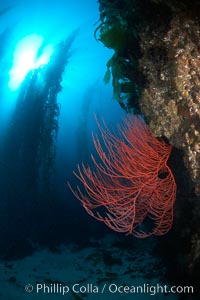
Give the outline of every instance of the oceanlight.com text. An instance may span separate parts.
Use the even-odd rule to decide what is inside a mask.
[[[97,285],[92,283],[79,284],[79,283],[70,284],[54,283],[49,284],[41,283],[37,283],[35,286],[31,284],[27,284],[25,287],[25,292],[30,293],[34,292],[37,294],[59,294],[64,296],[71,292],[78,294],[101,294],[105,293],[112,294],[148,294],[152,296],[159,294],[193,294],[194,290],[193,286],[173,286],[157,284],[153,285],[146,283],[139,285],[121,285],[114,283],[105,283],[101,285]]]

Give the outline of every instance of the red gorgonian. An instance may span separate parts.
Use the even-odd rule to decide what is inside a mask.
[[[103,127],[97,122],[102,138],[101,143],[98,137],[93,137],[94,144],[99,157],[98,161],[92,155],[93,168],[83,165],[78,167],[78,171],[74,173],[84,187],[84,191],[78,186],[76,191],[69,185],[74,194],[82,204],[86,211],[93,217],[100,221],[104,222],[107,226],[115,231],[133,235],[142,238],[152,235],[164,235],[170,230],[173,220],[173,206],[176,195],[176,184],[172,173],[167,163],[172,147],[164,141],[153,136],[149,128],[141,117],[135,116],[131,116],[123,119],[123,124],[118,127],[119,132],[118,136],[109,130],[104,122]]]

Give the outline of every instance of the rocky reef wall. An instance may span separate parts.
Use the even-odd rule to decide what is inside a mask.
[[[175,219],[174,228],[167,239],[167,243],[173,243],[169,250],[170,256],[174,255],[174,268],[182,277],[197,283],[200,275],[200,195],[200,6],[198,0],[187,1],[143,0],[99,0],[100,22],[95,32],[95,37],[107,47],[113,49],[114,53],[107,64],[107,71],[104,78],[105,83],[112,79],[114,97],[125,111],[144,114],[146,120],[155,136],[164,138],[175,147],[170,160],[175,173],[178,187],[177,200],[175,206]]]

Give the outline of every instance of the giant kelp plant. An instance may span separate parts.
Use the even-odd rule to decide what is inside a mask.
[[[5,162],[9,160],[12,171],[17,173],[15,177],[19,180],[18,185],[29,188],[31,187],[35,190],[40,191],[50,188],[51,175],[53,171],[56,148],[56,144],[55,140],[58,132],[58,121],[60,105],[57,101],[57,95],[62,89],[61,85],[62,77],[64,71],[70,54],[69,51],[74,35],[66,40],[58,44],[50,61],[46,66],[42,65],[28,73],[21,87],[16,107],[7,136],[5,144]]]
[[[187,198],[183,193],[181,199],[177,201],[175,229],[179,237],[177,247],[179,255],[179,261],[183,264],[187,275],[199,277],[198,267],[200,263],[199,241],[200,237],[199,225],[200,209],[199,199],[200,193],[200,16],[200,6],[198,0],[169,1],[161,0],[99,0],[100,22],[95,31],[95,37],[107,47],[113,49],[114,53],[107,65],[107,71],[104,78],[106,83],[112,78],[114,97],[125,110],[143,113],[154,135],[166,137],[170,144],[174,145],[181,155],[187,170],[184,176],[186,177],[188,170],[189,178],[187,182]],[[183,222],[189,218],[190,222]]]
[[[3,147],[3,152],[2,156],[3,164],[1,170],[1,201],[4,213],[4,227],[7,223],[6,235],[3,240],[5,246],[8,248],[7,242],[12,245],[13,241],[19,238],[15,233],[15,226],[18,232],[25,238],[30,237],[37,226],[37,222],[32,220],[46,207],[47,212],[52,196],[52,179],[54,171],[54,165],[56,153],[56,138],[58,130],[58,122],[60,107],[57,98],[58,93],[62,90],[61,81],[71,53],[70,49],[76,34],[74,32],[70,37],[60,43],[56,46],[48,64],[39,66],[38,68],[31,70],[22,83],[17,101],[16,108],[10,121]],[[38,53],[42,51],[43,44],[38,51]],[[12,224],[9,223],[12,219]]]

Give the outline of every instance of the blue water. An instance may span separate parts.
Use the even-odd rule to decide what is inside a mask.
[[[113,53],[94,39],[94,32],[99,20],[98,2],[93,0],[64,1],[66,0],[49,1],[41,0],[13,1],[0,2],[0,63],[1,67],[0,84],[0,214],[1,231],[0,236],[0,267],[1,271],[0,284],[5,287],[0,293],[0,299],[39,299],[38,295],[24,294],[23,286],[31,279],[34,285],[39,279],[43,281],[48,277],[48,283],[62,280],[61,268],[69,276],[78,269],[75,261],[68,270],[63,258],[56,256],[69,250],[68,257],[77,260],[84,264],[86,271],[74,276],[80,281],[95,278],[94,282],[115,281],[116,274],[120,273],[122,277],[117,279],[118,284],[130,285],[132,279],[134,284],[144,282],[156,283],[156,280],[165,280],[165,264],[157,260],[153,250],[157,243],[156,239],[138,242],[131,237],[125,237],[112,231],[89,216],[74,197],[67,185],[68,180],[74,187],[78,182],[72,173],[82,161],[87,165],[91,165],[91,154],[95,153],[92,137],[92,133],[99,134],[94,115],[100,120],[104,119],[109,127],[115,128],[125,114],[113,96],[111,83],[105,85],[103,81],[107,62]],[[44,92],[46,68],[51,65],[54,51],[59,43],[66,40],[73,36],[72,42],[67,49],[68,56],[61,79],[62,90],[56,93],[56,99],[59,109],[57,137],[53,141],[55,153],[50,183],[47,189],[42,173],[48,165],[45,160],[47,156],[41,149],[45,149],[45,140],[48,136],[39,137],[41,132],[36,130],[42,110],[37,109],[37,99],[39,91]],[[42,263],[45,250],[51,256],[56,253],[54,258],[55,264],[59,261],[52,274],[51,261],[45,266],[47,277],[45,277]],[[81,299],[79,295],[69,294],[65,299]],[[42,62],[43,66],[37,73],[38,61]],[[160,268],[151,278],[150,274],[157,268],[160,263]],[[55,65],[51,75],[52,77],[58,72]],[[80,295],[84,298],[93,299],[91,295]],[[119,293],[116,299],[125,299]],[[67,280],[71,282],[71,278],[63,278],[63,283]],[[125,297],[131,300],[133,295],[129,294]],[[60,295],[54,295],[51,299],[57,299]],[[26,257],[28,257],[29,264],[26,268]],[[28,275],[24,270],[20,273],[20,269],[30,271]],[[131,258],[135,256],[135,265]],[[43,178],[40,183],[37,178]],[[28,100],[32,111],[29,110]],[[169,299],[175,299],[174,295]],[[145,268],[149,263],[150,267]]]
[[[89,227],[90,219],[81,208],[80,204],[74,198],[67,185],[68,180],[74,181],[73,171],[80,162],[90,163],[90,156],[94,149],[91,133],[97,131],[94,115],[102,116],[110,124],[115,124],[123,113],[118,104],[112,97],[112,84],[105,86],[103,79],[106,69],[106,63],[113,53],[94,39],[94,31],[99,18],[98,5],[96,1],[39,1],[12,1],[5,3],[1,3],[0,10],[1,31],[0,35],[1,43],[0,62],[1,66],[0,107],[1,126],[0,131],[0,145],[1,157],[0,161],[1,195],[1,212],[4,231],[1,244],[2,257],[14,258],[22,257],[31,251],[29,240],[53,247],[67,241],[76,240],[90,240],[90,234],[78,235],[77,220],[84,229]],[[52,57],[59,43],[68,40],[73,35],[72,41],[66,51],[68,57],[61,76],[61,91],[55,93],[59,109],[58,131],[56,139],[52,142],[56,150],[53,166],[54,171],[51,177],[51,191],[41,191],[43,183],[38,181],[37,176],[41,176],[45,163],[41,160],[46,160],[48,155],[39,157],[47,150],[40,150],[38,158],[38,152],[44,139],[49,139],[49,134],[39,137],[41,129],[37,126],[42,109],[37,108],[39,96],[33,96],[40,91],[44,92],[45,76],[43,70],[51,64]],[[42,69],[36,72],[36,68],[40,67],[38,61],[43,65]],[[56,65],[51,74],[56,74]],[[36,162],[40,161],[36,167]]]

